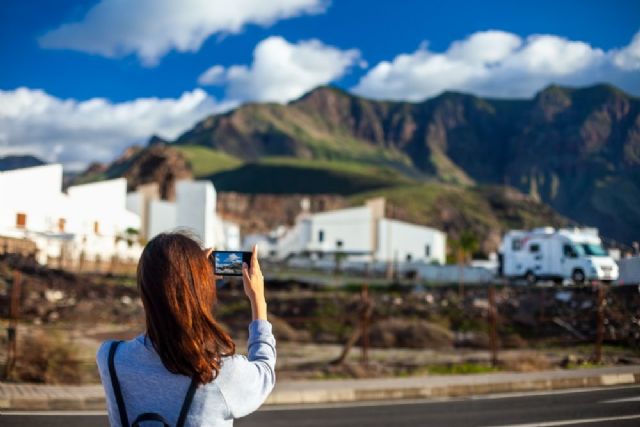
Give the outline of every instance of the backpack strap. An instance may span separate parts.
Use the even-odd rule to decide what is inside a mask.
[[[151,413],[147,412],[139,415],[134,421],[131,427],[139,427],[140,423],[146,421],[151,421],[158,422],[162,423],[163,427],[171,427],[167,420],[159,414],[155,413]]]
[[[122,341],[113,341],[110,347],[108,359],[108,365],[111,382],[118,409],[120,420],[122,427],[129,427],[129,424],[126,409],[123,398],[121,390],[119,381],[116,373],[114,359],[117,348]]]
[[[177,423],[175,427],[183,427],[194,397],[198,384],[194,377],[191,382],[183,403]]]

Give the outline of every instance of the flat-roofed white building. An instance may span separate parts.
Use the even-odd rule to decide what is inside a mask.
[[[217,215],[216,208],[216,192],[212,182],[203,180],[181,180],[176,183],[176,194],[175,201],[160,200],[158,195],[148,188],[144,188],[131,193],[127,197],[129,206],[141,212],[142,218],[142,223],[147,225],[142,236],[146,241],[161,233],[177,230],[187,230],[199,238],[204,246],[222,249],[236,250],[240,248],[240,229],[237,224],[224,220]]]
[[[0,236],[29,239],[35,242],[38,249],[37,260],[43,264],[50,258],[65,258],[75,260],[82,258],[89,260],[107,260],[115,257],[136,259],[141,249],[135,236],[140,226],[140,217],[126,209],[126,179],[117,179],[73,186],[68,188],[66,193],[62,193],[62,165],[52,164],[0,172]]]
[[[292,228],[281,227],[266,235],[255,234],[248,236],[242,244],[247,251],[253,244],[258,243],[262,255],[278,259],[285,259],[291,256],[308,255],[313,258],[328,255],[343,254],[353,261],[376,262],[412,262],[417,261],[444,264],[446,259],[446,234],[434,228],[384,218],[384,199],[379,198],[367,201],[364,206],[310,214],[303,213]]]

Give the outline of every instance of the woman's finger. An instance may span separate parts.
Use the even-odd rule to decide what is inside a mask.
[[[251,259],[251,273],[255,272],[260,271],[260,268],[258,260],[258,246],[256,243],[253,247],[253,249]]]
[[[249,285],[250,283],[250,278],[249,269],[247,263],[243,263],[242,269],[242,273],[245,284]]]

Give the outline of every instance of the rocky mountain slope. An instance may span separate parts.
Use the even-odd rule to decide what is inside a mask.
[[[419,181],[429,179],[466,186],[477,184],[506,184],[550,205],[562,214],[578,222],[598,227],[607,236],[626,242],[638,237],[640,227],[640,101],[607,84],[578,89],[550,86],[531,99],[521,100],[487,99],[459,93],[448,92],[420,103],[371,101],[334,88],[321,87],[286,105],[272,104],[247,104],[227,113],[208,117],[174,141],[177,145],[210,147],[246,162],[259,162],[270,156],[374,166]]]
[[[186,157],[182,152],[167,146],[166,142],[156,137],[152,137],[147,147],[134,146],[129,148],[118,158],[109,164],[93,163],[82,173],[73,178],[70,185],[112,178],[123,177],[127,179],[128,189],[133,190],[139,185],[154,182],[159,184],[161,197],[172,201],[175,197],[175,191],[174,184],[176,180],[193,178],[192,170]]]

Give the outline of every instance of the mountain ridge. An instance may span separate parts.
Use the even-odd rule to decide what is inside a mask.
[[[597,226],[607,235],[621,241],[636,239],[640,224],[640,100],[611,85],[599,84],[581,88],[550,85],[528,99],[487,98],[464,93],[449,91],[420,102],[385,101],[370,100],[333,87],[317,88],[286,104],[246,104],[226,113],[207,117],[172,143],[181,146],[200,145],[228,153],[246,162],[258,162],[263,158],[275,156],[328,161],[347,161],[389,168],[419,181],[430,180],[467,186],[480,185],[508,185],[550,205],[562,214],[581,223]]]

